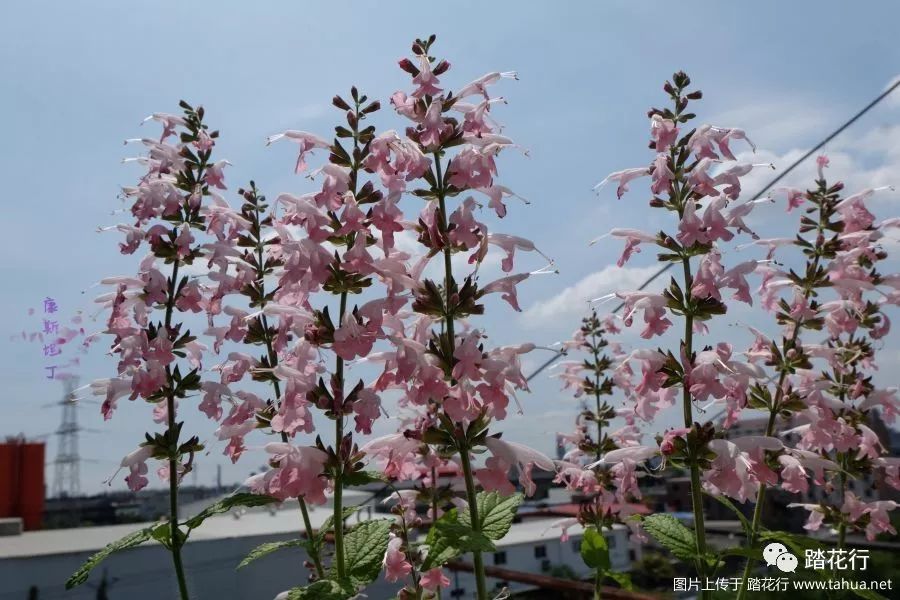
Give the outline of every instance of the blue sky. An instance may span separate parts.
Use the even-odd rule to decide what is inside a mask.
[[[308,189],[308,182],[292,174],[292,148],[264,148],[264,136],[290,127],[329,134],[336,114],[328,101],[354,84],[370,96],[385,99],[408,82],[395,64],[417,35],[438,34],[437,52],[454,65],[445,81],[456,87],[490,70],[518,70],[520,79],[496,88],[510,102],[495,113],[507,133],[529,151],[527,156],[510,152],[501,161],[501,181],[532,202],[528,207],[514,204],[503,222],[489,221],[492,230],[529,237],[559,264],[560,276],[535,278],[520,288],[523,315],[512,316],[500,305],[482,323],[498,344],[529,340],[545,345],[565,338],[577,326],[587,298],[638,284],[653,254],[638,255],[624,272],[611,267],[621,248],[617,242],[587,248],[587,241],[614,227],[665,228],[646,206],[641,185],[619,202],[610,188],[595,197],[590,188],[610,171],[648,163],[646,108],[664,102],[660,84],[675,70],[684,69],[706,96],[697,108],[702,122],[745,128],[760,150],[754,160],[784,166],[875,96],[900,72],[900,52],[894,34],[900,7],[890,2],[867,3],[865,10],[848,10],[839,2],[678,3],[677,11],[671,3],[589,2],[554,3],[458,2],[438,4],[418,3],[272,2],[241,6],[213,3],[21,2],[7,5],[0,29],[0,76],[5,83],[0,105],[6,131],[0,178],[4,182],[0,306],[0,382],[0,433],[39,436],[58,425],[59,410],[39,407],[60,397],[60,384],[43,380],[44,360],[39,346],[8,342],[9,336],[40,323],[26,313],[46,296],[56,297],[64,311],[89,310],[101,276],[133,273],[137,262],[116,252],[116,234],[97,234],[97,226],[119,223],[117,190],[133,181],[138,172],[119,162],[131,152],[121,141],[149,133],[137,124],[153,111],[175,111],[180,97],[207,107],[209,122],[223,132],[217,155],[234,163],[227,175],[231,191],[252,177],[269,196]],[[835,175],[854,187],[898,183],[900,100],[886,101],[830,146]],[[82,436],[82,455],[99,461],[82,466],[83,488],[98,491],[120,457],[136,445],[147,423],[145,408],[124,403],[114,419],[104,424],[92,406],[81,410],[82,424],[103,431]],[[555,431],[568,429],[577,406],[557,391],[557,383],[542,378],[522,400],[527,414],[503,423],[509,439],[526,439],[550,453]],[[114,366],[99,344],[80,368],[83,382],[113,374]],[[209,483],[221,458],[217,447],[201,463],[198,480]],[[783,224],[783,209],[771,206],[757,216],[757,225]],[[898,195],[887,195],[875,205],[881,215],[897,215]],[[726,316],[717,335],[738,335],[723,325],[756,318],[746,311]],[[252,459],[225,470],[228,479],[241,480],[256,463]],[[886,362],[896,365],[900,354],[894,333],[884,349]],[[750,191],[772,173],[755,173],[745,188]],[[393,128],[399,123],[384,110],[377,122]],[[210,424],[191,417],[191,425],[209,435]],[[800,170],[795,181],[809,181],[810,168]]]

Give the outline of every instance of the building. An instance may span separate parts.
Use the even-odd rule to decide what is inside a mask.
[[[44,474],[44,465],[45,443],[29,442],[19,438],[10,438],[4,443],[0,443],[0,519],[19,518],[27,531],[41,528],[43,515],[45,491]]]
[[[27,532],[0,538],[0,600],[24,600],[33,586],[37,591],[37,599],[96,600],[98,587],[104,586],[108,600],[155,600],[175,597],[170,557],[163,547],[154,542],[112,555],[93,571],[88,582],[72,591],[65,591],[64,582],[88,557],[108,544],[146,525],[146,523]],[[295,505],[287,503],[279,510],[255,509],[210,518],[193,533],[183,553],[194,600],[265,600],[302,582],[306,557],[302,549],[292,548],[277,551],[236,572],[236,567],[251,550],[263,543],[298,538],[300,522]],[[552,527],[557,518],[528,518],[514,525],[494,553],[485,557],[487,565],[503,565],[511,569],[536,573],[549,572],[557,565],[567,565],[580,577],[589,573],[579,555],[582,530],[576,527],[570,530],[570,538],[562,542],[560,529]],[[623,526],[606,533],[615,569],[627,570],[631,563],[628,552],[628,531]],[[471,598],[475,596],[474,576],[470,573],[451,572],[451,588],[444,597]],[[348,520],[350,524],[360,520],[386,517],[378,514],[369,494],[346,491],[346,504],[362,504],[364,508]],[[395,597],[398,586],[379,578],[366,592],[372,600]],[[331,513],[330,507],[313,507],[309,515],[314,527],[319,527]],[[511,590],[529,589],[525,584],[508,583]],[[504,587],[508,582],[490,580],[491,588]]]

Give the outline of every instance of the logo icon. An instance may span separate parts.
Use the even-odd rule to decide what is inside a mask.
[[[786,546],[778,542],[774,542],[767,545],[763,550],[763,558],[768,566],[776,566],[782,573],[794,573],[799,563],[797,558],[789,552]]]

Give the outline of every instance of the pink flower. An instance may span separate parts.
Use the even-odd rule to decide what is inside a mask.
[[[422,145],[429,149],[437,148],[441,142],[441,137],[447,126],[443,119],[442,112],[442,105],[440,100],[435,100],[429,105],[422,123],[422,130],[419,139]]]
[[[688,143],[688,148],[695,154],[698,159],[711,158],[719,158],[713,147],[715,143],[722,157],[731,160],[736,160],[729,147],[729,142],[733,139],[741,139],[747,142],[755,152],[755,147],[742,129],[714,127],[710,125],[700,125]]]
[[[339,328],[335,331],[333,349],[341,357],[346,360],[352,360],[357,357],[366,356],[371,350],[376,338],[376,333],[359,322],[355,314],[348,312]],[[359,239],[365,239],[361,235]]]
[[[619,182],[616,192],[619,199],[628,191],[628,184],[632,181],[638,178],[650,175],[650,169],[646,167],[641,168],[632,168],[612,173],[595,186],[593,190],[597,191],[609,181]]]
[[[802,508],[809,511],[809,516],[804,528],[808,531],[818,531],[823,523],[825,515],[820,506],[816,504],[810,504],[792,503],[787,505],[790,508]]]
[[[413,77],[412,81],[414,85],[418,86],[416,90],[411,95],[416,98],[422,98],[426,96],[435,96],[443,90],[438,86],[439,80],[432,70],[430,61],[427,56],[421,56],[419,63],[419,72]]]
[[[452,373],[453,377],[458,380],[464,378],[476,380],[481,378],[479,366],[483,358],[483,353],[479,346],[481,336],[479,332],[475,330],[463,338],[461,342],[457,346],[454,353],[454,357],[457,361],[453,368]]]
[[[270,136],[266,139],[266,145],[270,145],[274,142],[284,138],[294,141],[299,144],[299,154],[296,162],[295,173],[300,173],[307,167],[304,158],[306,153],[316,148],[329,148],[329,143],[323,139],[307,132],[292,130],[288,130],[282,133]]]
[[[787,454],[783,454],[777,459],[782,467],[781,471],[782,487],[787,491],[793,493],[806,493],[809,489],[806,473],[799,460],[794,457]]]
[[[625,462],[629,462],[637,464],[642,463],[651,458],[659,455],[659,449],[655,447],[643,446],[633,446],[629,447],[621,448],[605,453],[599,461],[588,465],[586,468],[593,468],[600,465],[613,465]]]
[[[475,190],[488,196],[489,200],[489,207],[494,210],[498,217],[502,218],[506,216],[508,210],[501,200],[505,197],[516,197],[521,198],[511,191],[508,187],[500,185],[491,185],[493,186],[478,188]]]
[[[470,146],[461,150],[452,161],[448,171],[448,180],[450,184],[460,189],[471,189],[488,188],[493,185],[493,177],[496,173],[496,165],[492,155],[480,151],[476,148]]]
[[[412,566],[407,560],[406,555],[402,551],[403,539],[391,532],[385,556],[383,560],[383,564],[385,571],[385,578],[391,582],[395,582],[407,576],[412,570]]]
[[[719,290],[720,277],[724,274],[724,268],[721,264],[721,253],[714,249],[703,256],[701,260],[691,288],[691,295],[696,298],[704,298],[711,297],[717,300],[721,300],[721,296]]]
[[[675,444],[674,442],[675,438],[682,438],[691,430],[688,428],[674,428],[666,431],[660,444],[659,448],[661,455],[668,456],[674,453],[675,449]]]
[[[394,433],[372,440],[360,448],[361,452],[367,455],[367,459],[377,461],[383,464],[382,472],[385,476],[402,480],[417,477],[418,473],[415,467],[415,454],[420,446],[420,442],[410,438],[401,433]]]
[[[643,317],[646,327],[640,334],[642,338],[649,339],[655,335],[661,335],[673,324],[666,316],[667,299],[660,294],[645,292],[634,292],[630,293],[616,293],[618,297],[625,300],[623,321],[628,328],[632,325],[634,312],[643,310]]]
[[[440,588],[449,587],[450,581],[439,566],[423,573],[420,579],[420,585],[425,589],[431,591],[435,591]]]
[[[678,228],[679,232],[676,236],[679,241],[686,246],[691,246],[696,243],[705,243],[709,241],[704,228],[702,220],[696,214],[696,204],[692,201],[688,201],[685,205],[681,219]]]
[[[487,437],[484,443],[493,455],[507,465],[517,465],[519,472],[519,480],[523,487],[526,495],[532,496],[537,488],[531,479],[531,471],[534,466],[546,471],[555,472],[554,463],[547,457],[539,452],[521,444],[510,442],[506,442],[496,437]]]
[[[668,155],[664,153],[659,153],[654,160],[652,170],[652,176],[651,193],[659,195],[668,191],[671,183],[674,178],[674,174],[668,166]]]
[[[130,470],[129,474],[125,479],[129,489],[134,492],[139,491],[148,484],[148,480],[146,476],[148,469],[146,462],[153,455],[153,447],[148,445],[140,447],[122,459],[120,466]]]
[[[515,488],[509,480],[509,470],[512,465],[501,458],[496,456],[491,456],[486,459],[484,468],[476,469],[474,475],[485,491],[496,491],[504,495],[510,495],[515,493]]]
[[[355,416],[356,431],[368,435],[372,433],[371,425],[379,417],[381,410],[381,402],[379,397],[373,390],[364,387],[358,394],[356,401],[353,405],[353,409]]]
[[[224,166],[232,164],[225,160],[220,160],[208,166],[205,175],[205,182],[211,187],[222,189],[227,189],[224,183]]]
[[[265,446],[266,452],[272,456],[272,460],[277,466],[264,473],[250,477],[245,483],[254,493],[266,493],[282,500],[294,497],[304,497],[307,502],[314,504],[325,504],[324,494],[327,483],[321,472],[328,457],[326,453],[314,447],[296,446],[286,443],[270,443]]]
[[[530,276],[529,272],[500,278],[488,284],[481,289],[481,295],[486,295],[492,293],[501,293],[501,298],[507,302],[517,311],[521,312],[518,302],[516,286]]]
[[[501,262],[501,267],[504,272],[510,272],[513,268],[513,261],[516,250],[528,252],[536,252],[550,263],[554,261],[537,249],[532,241],[524,238],[505,234],[496,233],[492,233],[487,236],[488,243],[496,246],[506,253],[506,257]],[[471,256],[469,262],[473,262]]]
[[[655,149],[657,153],[664,153],[677,139],[679,130],[674,121],[667,119],[663,119],[659,114],[654,114],[651,118],[651,137],[655,143]]]
[[[625,238],[626,244],[622,254],[616,263],[618,267],[623,267],[634,253],[640,253],[639,245],[642,243],[657,243],[657,236],[634,229],[626,229],[616,228],[611,230],[608,235],[614,237]]]
[[[884,449],[877,434],[870,428],[863,424],[859,424],[858,428],[860,432],[858,444],[858,451],[856,456],[856,460],[860,460],[865,457],[873,460],[879,458]]]
[[[727,221],[720,211],[725,207],[727,200],[722,194],[713,198],[704,211],[703,218],[703,225],[705,237],[709,241],[715,241],[719,240],[728,241],[734,237],[732,232],[727,229]]]
[[[824,172],[824,168],[828,167],[830,163],[829,158],[825,155],[819,155],[816,159],[817,172],[817,176],[818,180],[823,181],[825,180]]]
[[[459,90],[457,94],[457,98],[465,98],[472,95],[481,94],[487,99],[487,86],[495,83],[502,78],[514,79],[518,79],[517,73],[513,71],[507,72],[494,72],[488,73],[471,82]]]

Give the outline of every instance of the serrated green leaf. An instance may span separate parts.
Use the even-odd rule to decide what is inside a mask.
[[[522,494],[518,493],[505,497],[497,492],[479,492],[476,501],[480,526],[479,531],[491,540],[500,540],[506,535],[513,521],[518,507],[522,502],[524,498]],[[459,515],[459,523],[472,527],[468,508]]]
[[[421,569],[426,570],[440,566],[453,559],[468,552],[477,551],[493,551],[495,547],[492,541],[485,535],[472,529],[468,522],[464,522],[456,510],[452,509],[435,522],[429,530],[425,543],[428,547],[428,553]]]
[[[316,534],[316,542],[320,544],[324,541],[326,535],[334,526],[334,518],[333,513],[328,515],[319,528]],[[342,516],[344,520],[359,510],[360,506],[347,506],[342,508]]]
[[[243,568],[252,562],[256,560],[283,548],[296,547],[307,547],[308,543],[306,540],[296,539],[276,542],[264,543],[251,550],[238,566],[237,569]]]
[[[584,532],[581,543],[580,552],[582,558],[587,566],[593,569],[598,569],[602,572],[607,572],[610,568],[610,561],[608,544],[603,534],[594,527],[588,527]]]
[[[630,591],[634,589],[631,577],[629,573],[623,572],[609,572],[605,574],[610,578],[617,582],[623,589]]]
[[[697,559],[696,545],[693,532],[685,526],[672,515],[664,514],[655,514],[647,517],[642,520],[643,527],[653,538],[672,553],[676,558],[693,561]]]
[[[184,524],[190,529],[194,529],[200,526],[209,517],[219,514],[223,514],[235,507],[241,506],[246,507],[251,507],[260,506],[273,503],[280,502],[277,498],[265,495],[249,493],[237,493],[226,497],[205,508],[195,516],[187,520]]]
[[[118,540],[111,543],[87,559],[75,572],[67,581],[65,585],[66,589],[71,589],[84,583],[88,578],[91,571],[113,553],[135,547],[153,538],[152,531],[155,527],[149,527],[144,529],[134,532]]]
[[[379,575],[389,539],[389,533],[392,520],[388,519],[379,519],[361,522],[352,528],[344,537],[345,561],[348,576],[356,583],[364,585],[374,581]]]
[[[346,600],[357,593],[349,584],[342,584],[337,581],[330,579],[323,579],[304,587],[293,588],[287,592],[286,600]]]

